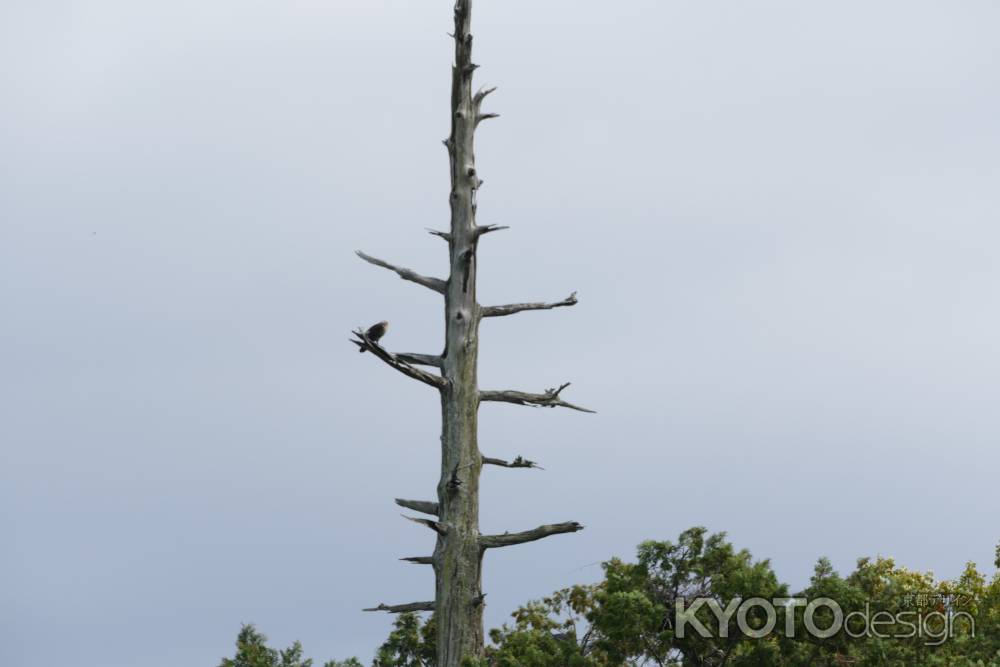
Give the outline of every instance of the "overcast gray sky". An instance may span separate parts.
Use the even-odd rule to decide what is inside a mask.
[[[474,23],[478,82],[501,86],[487,106],[502,115],[479,132],[480,222],[512,225],[481,245],[480,291],[484,304],[580,296],[580,306],[483,323],[481,386],[537,390],[572,380],[566,397],[599,410],[597,415],[493,405],[482,409],[481,446],[487,455],[536,458],[546,472],[484,471],[483,531],[520,530],[551,521],[581,520],[586,532],[489,554],[485,572],[489,627],[523,601],[601,575],[595,563],[701,523],[772,561],[782,579],[800,587],[821,554],[848,571],[857,556],[882,554],[949,578],[972,558],[991,571],[997,514],[1000,239],[1000,6],[992,0],[653,2],[479,0]],[[317,659],[372,654],[392,619],[358,611],[369,604],[427,599],[434,591],[430,571],[395,559],[430,552],[432,535],[400,519],[392,497],[431,497],[437,481],[439,416],[435,394],[356,351],[346,340],[353,327],[390,319],[389,348],[436,353],[443,343],[439,296],[355,259],[357,248],[433,275],[446,272],[445,246],[423,229],[447,226],[447,163],[440,141],[448,132],[451,2],[359,0],[5,0],[0,6],[0,525],[0,663],[9,667],[213,665],[231,649],[240,622],[252,621],[283,646],[298,637]]]

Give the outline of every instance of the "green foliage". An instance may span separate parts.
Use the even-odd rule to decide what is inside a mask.
[[[434,640],[436,633],[433,617],[425,624],[421,624],[420,617],[415,613],[405,613],[397,616],[389,636],[378,651],[372,667],[423,667],[435,663],[436,645]]]
[[[936,580],[931,573],[906,569],[889,558],[860,558],[851,574],[842,577],[825,557],[818,560],[807,588],[792,595],[778,579],[768,560],[755,560],[747,550],[736,550],[723,533],[709,535],[703,527],[683,531],[676,541],[647,541],[638,546],[635,563],[615,558],[603,563],[603,579],[596,584],[572,586],[516,609],[509,623],[490,632],[491,643],[483,660],[466,659],[465,667],[723,667],[1000,667],[1000,572],[989,579],[971,562],[955,580]],[[675,627],[675,611],[695,598],[715,599],[724,609],[729,601],[755,597],[767,600],[790,597],[835,600],[851,621],[847,626],[857,637],[843,631],[823,640],[806,631],[803,609],[778,608],[775,631],[760,640],[747,637],[737,627],[735,613],[724,627],[706,605],[694,615],[712,634],[703,638],[689,626],[683,638]],[[431,667],[435,662],[435,623],[433,615],[424,623],[416,613],[396,616],[390,634],[378,650],[372,667]],[[239,634],[235,658],[223,660],[219,667],[312,667],[298,642],[283,651],[267,647],[266,638],[251,625],[244,625]],[[963,612],[968,615],[956,621],[951,635],[934,647],[923,633],[900,638],[899,613]],[[894,621],[879,628],[888,638],[860,632],[866,628],[859,615],[873,616],[883,611],[891,615]],[[816,625],[823,629],[833,621],[832,612],[822,607],[814,616]],[[763,611],[755,607],[747,617],[752,628],[764,623]],[[322,667],[363,667],[356,658],[341,662],[329,661]],[[794,627],[794,636],[784,637],[786,620]]]
[[[767,664],[764,654],[770,657],[774,650],[768,643],[749,639],[738,632],[735,615],[723,629],[707,606],[700,609],[695,615],[714,636],[705,639],[690,628],[682,638],[672,625],[678,607],[695,598],[717,599],[724,608],[731,599],[759,597],[767,599],[787,596],[787,589],[779,583],[768,561],[754,561],[747,550],[736,551],[722,533],[709,536],[704,528],[687,529],[676,542],[647,541],[638,546],[638,563],[631,564],[616,560],[604,563],[605,581],[600,585],[595,608],[588,616],[599,636],[596,646],[607,655],[610,664],[623,664],[645,660],[661,664],[700,664],[732,662],[743,664]],[[763,626],[762,610],[756,609],[747,616],[752,627]]]
[[[989,581],[971,562],[955,581],[937,581],[931,574],[900,567],[891,558],[860,559],[854,571],[843,578],[824,557],[818,561],[808,587],[793,595],[778,580],[767,560],[754,560],[747,550],[737,550],[720,534],[710,535],[701,527],[683,532],[676,542],[649,541],[639,545],[636,563],[613,559],[604,564],[604,579],[596,585],[574,587],[522,607],[513,613],[513,624],[493,631],[485,665],[498,667],[629,667],[649,664],[676,667],[730,666],[735,667],[800,667],[853,665],[859,667],[1000,667],[1000,574]],[[715,598],[722,606],[731,599],[802,597],[814,600],[824,596],[840,603],[845,614],[889,612],[967,612],[975,620],[975,633],[964,618],[955,623],[952,636],[938,646],[929,646],[927,636],[881,638],[870,634],[852,638],[845,631],[823,640],[806,633],[801,607],[788,619],[784,608],[777,608],[776,629],[784,629],[787,619],[796,630],[791,638],[779,630],[761,639],[746,638],[735,625],[735,616],[726,627],[728,637],[723,637],[716,617],[705,606],[695,615],[713,634],[707,639],[690,630],[680,638],[673,623],[677,605],[696,597]],[[829,610],[821,609],[814,616],[817,626],[826,628],[833,619]],[[903,629],[896,623],[880,628],[887,635]],[[750,626],[759,628],[764,619],[749,613]],[[856,616],[851,627],[856,634],[865,627]]]
[[[218,667],[312,667],[314,661],[303,658],[303,648],[298,641],[294,642],[291,647],[283,650],[274,649],[267,646],[267,637],[261,633],[251,624],[244,624],[239,632],[236,643],[236,654],[232,659],[224,658]],[[355,657],[343,662],[331,661],[325,663],[323,667],[363,667]]]
[[[873,665],[889,667],[908,667],[912,665],[998,665],[997,657],[1000,647],[996,614],[999,609],[1000,578],[988,584],[985,577],[970,562],[959,577],[952,581],[937,581],[931,573],[914,571],[897,565],[893,559],[885,558],[872,559],[862,558],[848,578],[841,578],[824,559],[817,565],[816,574],[802,596],[812,599],[827,597],[837,601],[848,620],[845,631],[827,639],[817,639],[806,633],[798,615],[796,639],[785,647],[785,665],[838,664]],[[937,635],[947,628],[933,616],[946,612],[970,614],[976,629],[964,618],[957,618],[952,627],[950,636]],[[866,620],[880,615],[888,621],[876,629],[888,637],[879,637],[866,628]],[[817,614],[817,625],[825,627],[831,621]]]
[[[559,591],[540,601],[530,602],[513,613],[514,624],[491,631],[490,636],[494,645],[487,650],[487,665],[499,667],[594,667],[604,664],[595,656],[588,655],[591,635],[589,631],[581,633],[586,615],[593,611],[596,588],[592,586],[577,586]]]
[[[287,649],[279,650],[271,648],[266,645],[267,637],[256,630],[253,625],[243,625],[238,635],[236,644],[237,650],[233,659],[223,659],[219,667],[311,667],[312,660],[303,660],[301,643],[297,642]]]

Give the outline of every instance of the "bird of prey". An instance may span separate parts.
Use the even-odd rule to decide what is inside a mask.
[[[378,343],[381,338],[386,334],[389,325],[388,321],[381,321],[368,328],[365,335],[374,343]],[[360,353],[364,353],[368,346],[361,346],[359,350]]]

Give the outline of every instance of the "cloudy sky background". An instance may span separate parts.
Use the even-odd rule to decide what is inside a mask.
[[[483,531],[521,530],[551,521],[580,520],[588,530],[487,556],[488,626],[497,626],[519,602],[601,575],[597,562],[697,524],[728,532],[735,543],[772,560],[782,580],[801,587],[821,554],[848,571],[858,556],[882,554],[950,578],[971,558],[991,572],[1000,499],[997,489],[1000,190],[1000,5],[990,0],[881,2],[480,0],[475,15],[477,81],[501,86],[487,106],[502,115],[479,132],[480,221],[514,227],[483,240],[480,301],[556,300],[579,290],[579,307],[485,322],[482,332],[481,385],[534,391],[572,380],[567,397],[600,411],[595,415],[487,404],[481,412],[481,447],[487,455],[537,459],[547,471],[483,471]],[[433,536],[400,518],[392,497],[431,497],[437,476],[439,416],[434,392],[357,353],[346,337],[358,325],[391,319],[390,349],[438,352],[444,322],[438,296],[354,258],[357,248],[433,275],[445,272],[445,248],[423,228],[446,226],[450,2],[347,0],[246,1],[7,0],[0,5],[0,356],[0,663],[14,667],[215,665],[231,648],[240,622],[256,622],[278,645],[301,639],[315,658],[370,656],[392,619],[358,611],[370,604],[428,599],[434,591],[430,572],[395,559],[430,552]]]

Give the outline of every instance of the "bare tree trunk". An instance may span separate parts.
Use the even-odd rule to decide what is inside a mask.
[[[493,89],[473,93],[472,35],[470,31],[472,0],[457,0],[454,9],[455,62],[452,75],[451,134],[445,141],[451,163],[450,232],[431,232],[449,243],[450,271],[448,281],[426,277],[358,252],[362,259],[395,272],[404,279],[444,294],[446,337],[443,355],[391,354],[358,329],[354,343],[404,374],[440,390],[442,415],[441,474],[437,489],[437,502],[396,499],[400,506],[438,517],[434,519],[413,519],[438,533],[433,556],[403,558],[411,563],[432,565],[436,576],[435,601],[393,605],[381,604],[367,611],[401,612],[434,609],[437,623],[437,667],[460,667],[465,659],[484,656],[483,609],[485,596],[481,587],[481,565],[486,549],[508,546],[583,529],[577,522],[547,525],[526,532],[484,536],[479,533],[479,481],[484,458],[477,447],[478,411],[481,401],[498,401],[538,407],[564,407],[590,412],[562,400],[559,395],[568,384],[536,394],[510,390],[479,391],[477,378],[478,332],[481,318],[504,316],[528,310],[544,310],[577,304],[575,293],[563,301],[552,303],[527,303],[481,308],[476,299],[477,246],[482,234],[506,228],[497,226],[480,227],[476,223],[476,194],[482,183],[475,166],[474,135],[480,121],[497,116],[480,111],[484,99]],[[509,468],[538,467],[520,456],[512,463],[490,457],[487,462]],[[440,375],[417,369],[416,365],[437,366]]]
[[[479,309],[476,300],[476,192],[480,184],[475,165],[474,140],[477,112],[471,95],[474,67],[472,63],[471,0],[458,0],[455,9],[455,62],[452,75],[451,134],[445,142],[449,152],[451,177],[450,278],[445,300],[446,342],[442,371],[450,386],[442,392],[442,457],[438,496],[442,520],[448,527],[447,533],[439,535],[435,551],[438,666],[459,666],[464,656],[481,657],[483,650],[481,579],[482,552],[479,545],[479,483],[481,464],[477,438],[478,388],[477,374]]]

